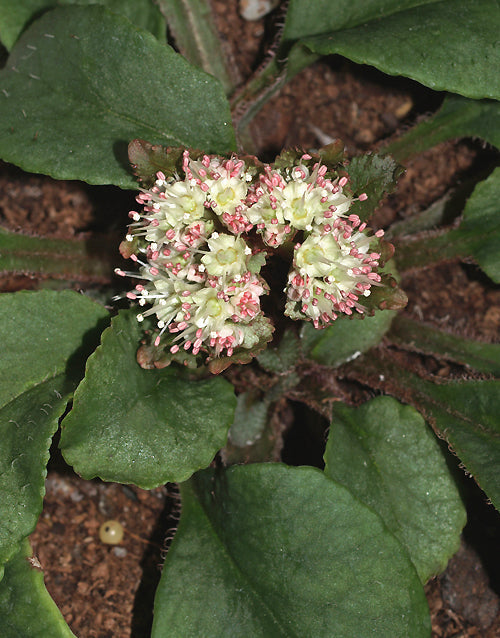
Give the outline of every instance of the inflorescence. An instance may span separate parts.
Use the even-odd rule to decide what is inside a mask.
[[[195,355],[203,351],[210,358],[223,356],[230,357],[237,351],[259,351],[270,339],[274,327],[261,310],[261,297],[270,291],[260,272],[268,257],[287,246],[293,247],[293,258],[287,280],[285,314],[293,319],[312,321],[317,329],[326,326],[341,314],[364,313],[373,286],[380,285],[380,238],[384,231],[372,234],[358,216],[349,212],[354,199],[346,188],[348,180],[308,153],[296,153],[292,159],[263,165],[254,158],[224,157],[196,154],[184,150],[179,168],[167,176],[159,170],[154,185],[136,196],[142,211],[129,213],[132,220],[122,253],[138,264],[138,272],[116,271],[119,275],[138,278],[140,282],[125,296],[145,308],[137,317],[139,321],[154,315],[158,331],[154,344],[165,342],[172,356],[182,349]],[[356,199],[363,201],[367,195],[362,194]]]

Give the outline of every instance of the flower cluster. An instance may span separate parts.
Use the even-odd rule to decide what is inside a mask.
[[[141,281],[126,297],[148,307],[138,316],[139,321],[154,315],[159,330],[155,342],[156,347],[168,336],[168,349],[173,356],[181,349],[196,355],[203,351],[211,358],[223,356],[230,357],[237,351],[258,351],[270,339],[273,328],[261,310],[261,298],[269,289],[260,273],[261,267],[279,246],[296,244],[287,283],[285,314],[292,318],[312,321],[315,327],[323,327],[343,313],[366,312],[365,302],[374,285],[380,285],[381,278],[377,271],[380,265],[379,232],[370,235],[358,216],[349,212],[354,199],[346,189],[347,178],[308,153],[297,153],[273,164],[263,165],[254,158],[222,157],[189,153],[184,151],[178,167],[167,175],[160,171],[152,188],[143,190],[136,198],[143,211],[130,213],[132,220],[122,252],[138,264],[139,272],[129,274],[117,268],[117,274],[138,277]],[[357,200],[367,199],[363,193]]]
[[[156,315],[159,331],[154,344],[158,346],[165,332],[171,336],[170,352],[175,355],[181,348],[196,355],[204,348],[213,356],[231,356],[236,348],[252,349],[262,337],[262,321],[257,332],[251,328],[254,318],[261,314],[260,297],[268,291],[265,282],[258,274],[262,263],[258,250],[253,251],[240,234],[251,229],[251,225],[242,213],[242,204],[247,194],[249,177],[242,161],[205,156],[199,161],[192,160],[186,150],[183,160],[184,180],[175,175],[169,178],[158,171],[156,182],[150,190],[144,190],[136,199],[143,207],[142,213],[130,211],[131,222],[125,252],[133,251],[129,257],[139,265],[139,272],[134,274],[117,269],[116,274],[139,277],[142,281],[126,296],[149,308],[137,316],[139,321],[150,315]],[[273,330],[268,323],[269,336]]]
[[[347,182],[347,178],[331,180],[325,177],[328,169],[326,165],[315,162],[311,172],[308,165],[313,158],[308,154],[304,154],[300,157],[299,164],[282,169],[265,166],[263,173],[259,175],[259,181],[248,196],[251,206],[246,215],[262,235],[264,241],[268,246],[277,247],[300,231],[310,232],[319,225],[328,223],[343,216],[349,209],[353,200],[342,191]],[[359,199],[366,199],[366,195],[361,195]]]
[[[359,299],[370,295],[372,286],[381,283],[381,277],[377,272],[381,255],[375,251],[373,246],[384,231],[379,231],[372,237],[364,233],[367,224],[361,224],[358,215],[350,215],[347,220],[337,217],[333,223],[318,224],[302,243],[295,246],[293,265],[288,277],[286,314],[294,319],[312,320],[317,329],[336,319],[339,313],[352,314],[354,310],[362,314],[366,309]]]

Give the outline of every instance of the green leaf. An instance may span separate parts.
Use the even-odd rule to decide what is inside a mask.
[[[496,0],[444,0],[440,2],[427,2],[392,0],[374,0],[367,2],[361,0],[317,1],[312,4],[306,0],[295,0],[290,7],[284,34],[285,40],[300,40],[315,53],[326,55],[337,53],[358,63],[373,65],[385,73],[410,77],[435,90],[446,90],[473,98],[500,98],[500,81],[497,71],[500,61],[500,52],[498,46],[498,4]]]
[[[98,476],[104,480],[135,484],[148,490],[169,481],[176,482],[189,478],[193,472],[210,464],[216,453],[225,443],[234,413],[236,402],[232,386],[221,377],[195,382],[180,377],[178,368],[173,366],[159,370],[143,370],[136,361],[136,354],[143,333],[134,311],[122,311],[103,334],[101,345],[88,360],[86,376],[75,393],[73,409],[63,422],[61,449],[66,460],[87,480]]]
[[[34,386],[61,375],[67,375],[74,380],[83,370],[82,357],[90,352],[99,334],[98,324],[102,325],[109,313],[101,306],[95,303],[85,296],[72,291],[24,291],[16,293],[0,295],[0,335],[2,343],[2,354],[0,366],[0,406],[3,406]]]
[[[456,382],[441,385],[426,383],[416,397],[421,404],[424,415],[429,419],[448,442],[462,462],[491,500],[496,508],[500,510],[500,422],[498,418],[500,411],[500,381],[493,380],[489,381],[478,381]]]
[[[44,482],[52,437],[58,426],[58,420],[65,408],[69,393],[64,377],[59,376],[23,392],[20,396],[0,409],[0,434],[2,442],[0,457],[0,492],[2,500],[2,515],[0,521],[0,564],[4,563],[17,551],[19,542],[33,531],[42,509],[42,502],[45,491]]]
[[[498,204],[500,196],[500,166],[485,180],[477,185],[473,193],[467,202],[464,210],[462,223],[454,234],[457,239],[465,240],[468,245],[470,253],[478,263],[483,271],[496,283],[500,283],[500,218]]]
[[[0,523],[0,564],[6,561],[18,550],[20,541],[32,532],[42,508],[46,470],[52,436],[58,426],[58,420],[82,371],[84,361],[96,338],[96,325],[108,315],[107,311],[82,295],[69,291],[62,292],[42,291],[0,295],[0,333],[3,347],[0,368],[0,436],[2,443],[0,454],[0,492],[2,496]]]
[[[457,95],[448,95],[438,113],[418,124],[401,137],[385,147],[384,151],[394,156],[397,160],[402,161],[413,155],[420,153],[444,141],[464,137],[478,137],[497,147],[500,147],[500,129],[498,125],[500,118],[500,105],[497,101],[485,100],[473,100]]]
[[[2,620],[2,638],[71,638],[75,635],[69,629],[57,607],[45,588],[42,571],[29,563],[31,552],[29,543],[26,539],[17,555],[6,565],[4,578],[0,584],[0,616]]]
[[[349,212],[357,214],[362,221],[367,221],[375,210],[384,196],[394,191],[399,177],[404,173],[404,168],[400,165],[389,155],[367,154],[353,158],[349,163],[348,170],[350,181],[350,186],[355,194],[365,193],[368,197],[365,201],[354,201]]]
[[[225,471],[205,470],[181,489],[182,513],[178,531],[167,556],[155,602],[153,638],[189,636],[248,636],[257,637],[282,636],[346,637],[430,636],[430,626],[427,606],[419,580],[405,551],[374,512],[362,504],[343,487],[327,478],[318,470],[308,467],[293,468],[278,464],[255,464],[233,467]]]
[[[308,0],[291,0],[287,12],[283,36],[284,41],[300,40],[307,37],[330,33],[341,29],[345,29],[377,19],[382,19],[390,14],[437,1],[438,0],[337,0],[333,3],[329,0],[315,0],[313,4]]]
[[[333,404],[333,416],[325,456],[325,473],[346,487],[364,503],[370,506],[381,516],[388,527],[406,548],[423,583],[444,569],[449,558],[458,550],[461,531],[466,521],[466,514],[455,485],[435,437],[419,413],[410,406],[404,406],[391,397],[377,397],[356,409],[337,403]]]
[[[401,366],[400,361],[392,361],[389,353],[373,351],[370,355],[356,361],[349,367],[349,376],[375,388],[397,395],[418,409],[441,437],[445,440],[496,507],[500,509],[500,424],[498,417],[500,410],[500,380],[472,381],[455,381],[444,383],[435,383],[423,379]]]
[[[158,144],[201,148],[206,151],[219,152],[231,150],[235,144],[228,103],[218,81],[192,66],[169,47],[160,43],[149,33],[132,25],[126,18],[111,13],[99,6],[79,7],[63,7],[47,12],[26,31],[15,46],[4,70],[0,72],[0,153],[3,159],[30,171],[49,174],[58,179],[79,179],[96,184],[114,184],[132,189],[136,183],[128,166],[127,147],[131,139],[142,138]]]
[[[500,376],[500,344],[486,343],[467,339],[401,315],[395,318],[388,336],[391,341],[397,343],[399,347],[406,348],[457,362],[484,373]]]
[[[373,316],[356,317],[352,318],[340,317],[328,327],[322,330],[315,329],[311,323],[304,323],[301,333],[303,351],[308,354],[307,356],[324,365],[337,367],[356,358],[371,348],[379,344],[384,335],[389,329],[396,312],[389,310],[375,311]]]
[[[148,30],[161,41],[165,41],[166,31],[166,25],[157,7],[149,0],[25,0],[15,3],[10,0],[0,0],[0,28],[1,40],[5,47],[10,50],[23,30],[35,19],[45,11],[59,5],[72,4],[86,5],[97,4],[104,5],[111,11],[127,17],[133,24]]]
[[[396,259],[399,269],[404,270],[427,266],[434,263],[448,259],[473,257],[488,276],[496,283],[500,283],[500,217],[498,213],[498,201],[500,193],[500,168],[496,168],[490,176],[476,186],[464,209],[463,218],[459,227],[433,236],[426,236],[422,238],[397,240]]]

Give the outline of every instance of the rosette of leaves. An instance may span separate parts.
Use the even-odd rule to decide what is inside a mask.
[[[144,370],[136,364],[137,346],[143,336],[129,310],[112,318],[104,307],[75,292],[41,291],[0,296],[3,353],[1,362],[0,555],[3,572],[0,591],[3,631],[7,636],[72,635],[45,592],[40,572],[26,558],[30,552],[27,541],[41,510],[49,443],[71,398],[74,404],[63,422],[61,445],[66,459],[86,478],[95,476],[150,487],[168,480],[181,481],[183,513],[156,598],[153,635],[219,635],[225,629],[240,635],[429,636],[430,626],[421,583],[442,569],[456,548],[465,515],[443,451],[427,424],[447,443],[496,507],[500,507],[498,399],[498,345],[474,341],[386,309],[362,320],[340,319],[323,332],[310,327],[276,332],[276,341],[258,355],[260,386],[239,385],[237,399],[227,378],[194,378],[177,367]],[[446,139],[475,136],[498,147],[498,61],[496,4],[493,0],[416,2],[291,1],[273,54],[254,76],[237,91],[204,2],[161,2],[163,17],[151,3],[103,2],[103,6],[53,6],[42,0],[15,8],[6,0],[0,3],[0,34],[9,56],[0,74],[0,155],[5,161],[58,178],[136,188],[126,157],[129,140],[149,139],[166,170],[180,159],[164,147],[197,147],[209,153],[233,153],[254,113],[284,81],[321,55],[334,53],[449,93],[438,112],[387,147],[399,162]],[[398,270],[425,267],[442,259],[473,259],[497,284],[499,280],[498,169],[474,187],[464,207],[454,209],[454,228],[442,227],[449,214],[442,202],[392,230]],[[36,273],[69,281],[110,283],[108,262],[89,255],[86,242],[60,242],[1,231],[0,264],[2,271]],[[325,453],[326,471],[272,463],[239,465],[242,460],[265,462],[279,458],[282,428],[276,415],[287,398],[305,401],[327,416],[331,426]],[[354,158],[347,167],[354,191],[370,195],[355,212],[367,220],[383,193],[392,189],[399,165],[386,155]],[[396,349],[408,349],[460,366],[464,379],[448,381],[418,376],[395,357]],[[380,397],[353,408],[340,382],[343,378],[400,398]],[[175,36],[177,52],[165,44],[165,16]],[[207,468],[221,447],[219,467]]]

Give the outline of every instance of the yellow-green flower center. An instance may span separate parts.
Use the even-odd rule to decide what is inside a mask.
[[[221,249],[217,251],[216,255],[216,259],[218,263],[222,266],[226,266],[232,264],[236,262],[238,258],[238,252],[233,248],[228,248],[226,249]]]
[[[304,218],[308,213],[304,205],[303,198],[299,197],[292,200],[291,205],[292,215],[291,219],[292,221],[296,220],[300,220]]]
[[[217,194],[216,198],[216,202],[219,206],[223,207],[235,199],[235,192],[232,187],[227,187]]]
[[[324,259],[324,252],[321,246],[315,245],[304,249],[303,248],[301,257],[303,262],[307,265],[314,265]]]
[[[198,207],[198,205],[194,198],[189,196],[186,196],[181,198],[181,205],[183,210],[191,214],[197,211]]]
[[[212,297],[206,302],[205,309],[207,315],[211,317],[217,317],[221,314],[222,310],[221,304],[218,299]]]

